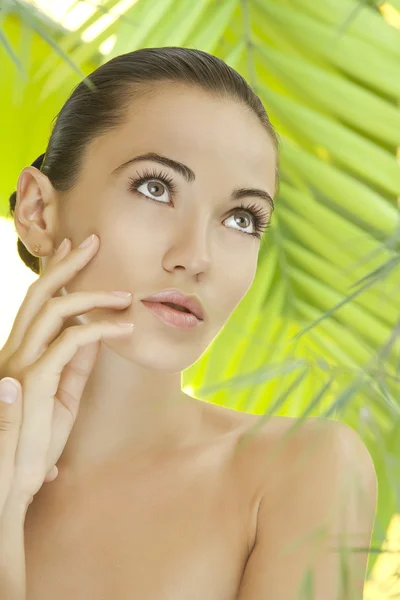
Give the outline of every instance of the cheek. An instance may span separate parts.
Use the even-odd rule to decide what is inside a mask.
[[[246,278],[241,280],[242,281],[237,280],[237,284],[235,287],[232,283],[230,286],[230,298],[229,296],[230,304],[234,306],[232,309],[233,311],[242,300],[244,298],[251,287],[252,281],[247,276]]]
[[[225,270],[223,276],[219,276],[219,292],[225,311],[224,319],[227,319],[236,308],[250,289],[254,280],[256,269],[253,262],[252,263],[246,262],[246,264],[238,264],[232,263],[229,269]]]

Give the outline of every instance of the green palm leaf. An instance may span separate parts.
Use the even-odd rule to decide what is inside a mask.
[[[241,1],[139,0],[115,19],[116,0],[100,1],[91,16],[74,31],[67,30],[24,2],[0,0],[0,89],[3,173],[0,182],[0,213],[6,217],[8,197],[15,188],[19,171],[45,150],[52,120],[74,86],[97,66],[111,57],[143,47],[178,45],[199,48],[219,56],[245,76],[263,101],[281,139],[281,181],[271,230],[261,247],[258,271],[252,287],[203,356],[184,373],[183,384],[193,394],[230,407],[260,414],[259,427],[272,415],[319,416],[343,420],[359,432],[374,458],[379,482],[378,512],[371,546],[379,548],[394,514],[399,511],[399,490],[394,481],[400,481],[398,295],[400,170],[396,156],[400,135],[399,30],[384,21],[378,5],[354,0],[267,0]],[[101,52],[103,42],[115,41],[106,55]],[[91,27],[98,27],[98,33],[82,42]],[[371,553],[369,573],[380,552]],[[392,0],[390,4],[400,10],[399,0]],[[304,588],[311,589],[311,580],[306,579]],[[100,28],[104,16],[111,18]]]

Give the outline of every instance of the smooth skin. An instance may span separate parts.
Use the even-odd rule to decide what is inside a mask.
[[[105,599],[197,600],[294,600],[301,582],[306,553],[299,552],[291,561],[281,557],[282,545],[321,523],[338,531],[338,518],[334,516],[345,483],[342,473],[362,483],[362,503],[349,503],[357,532],[368,543],[373,521],[374,468],[364,445],[353,431],[336,423],[309,419],[290,438],[272,460],[272,451],[297,419],[273,417],[247,439],[243,436],[260,417],[230,410],[189,396],[181,390],[181,373],[201,357],[251,287],[256,271],[261,240],[252,235],[251,217],[229,199],[234,188],[255,187],[274,195],[276,155],[273,143],[254,115],[233,101],[217,100],[205,92],[165,83],[132,104],[124,124],[95,140],[88,149],[77,185],[67,196],[56,191],[46,176],[33,167],[24,168],[18,181],[15,223],[19,236],[32,254],[36,243],[41,245],[40,257],[44,268],[65,236],[71,243],[71,254],[62,259],[67,265],[80,242],[92,233],[98,234],[84,264],[65,282],[59,276],[44,308],[53,335],[72,340],[85,325],[124,320],[135,323],[133,334],[103,337],[85,386],[73,382],[83,361],[75,359],[68,395],[80,407],[67,441],[55,441],[55,450],[41,474],[49,473],[61,448],[56,479],[41,486],[27,512],[25,526],[28,600],[101,598]],[[207,315],[199,328],[179,331],[161,322],[139,301],[145,296],[172,287],[199,296]],[[322,552],[319,572],[330,577],[319,577],[317,599],[337,600],[338,565]],[[188,180],[171,168],[148,160],[121,167],[131,158],[147,152],[157,152],[189,166],[195,177]],[[144,169],[168,174],[178,190],[172,195],[158,177],[132,192],[129,179],[138,179]],[[123,306],[106,300],[113,289],[132,292],[132,300]],[[295,468],[299,456],[312,440],[314,445],[299,469]],[[354,585],[361,588],[366,555],[356,572]],[[30,343],[30,351],[47,352],[45,345]],[[88,350],[85,374],[93,357],[93,348]],[[249,197],[248,202],[266,206],[259,198]],[[50,388],[54,398],[57,390],[55,376]],[[314,492],[311,504],[306,490]],[[41,376],[46,380],[45,359]],[[246,220],[235,220],[235,211]],[[284,527],[290,514],[290,528]]]
[[[126,327],[105,320],[88,324],[72,326],[59,333],[66,318],[78,315],[97,306],[125,308],[131,299],[102,291],[96,292],[77,292],[66,298],[54,298],[55,293],[93,258],[93,249],[88,246],[70,251],[70,241],[66,240],[60,252],[56,252],[47,265],[44,274],[31,285],[19,310],[8,338],[0,353],[1,372],[19,383],[23,398],[23,411],[21,396],[15,404],[1,406],[3,413],[7,407],[7,421],[11,424],[0,438],[0,457],[1,507],[9,495],[17,501],[30,503],[43,484],[54,480],[58,473],[57,462],[63,451],[77,416],[82,392],[95,362],[101,340],[110,336],[119,337],[133,333],[133,325]]]

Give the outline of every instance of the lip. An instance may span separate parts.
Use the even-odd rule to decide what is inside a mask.
[[[199,299],[193,295],[189,296],[176,289],[168,289],[141,299],[142,302],[153,303],[162,303],[167,302],[179,305],[187,309],[200,321],[204,320],[205,313],[202,305]]]
[[[148,302],[142,299],[142,304],[148,308],[156,317],[168,325],[180,329],[191,329],[199,326],[204,322],[197,318],[194,314],[180,311],[158,302]]]

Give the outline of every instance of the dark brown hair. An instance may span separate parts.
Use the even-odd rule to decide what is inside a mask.
[[[178,47],[162,47],[141,49],[114,57],[99,67],[77,85],[53,121],[53,127],[43,159],[35,161],[40,169],[49,179],[58,192],[69,192],[77,184],[86,149],[95,138],[124,123],[126,110],[134,99],[153,92],[155,82],[180,82],[192,87],[199,87],[220,99],[233,99],[255,114],[272,139],[276,148],[276,189],[279,184],[279,139],[259,98],[241,75],[218,57],[197,49]],[[24,263],[36,274],[40,274],[40,260],[29,252],[18,238],[18,252]],[[10,215],[14,216],[17,195],[14,191],[10,197]]]

